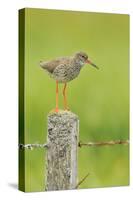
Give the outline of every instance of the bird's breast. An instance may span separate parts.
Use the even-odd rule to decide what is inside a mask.
[[[74,79],[78,76],[81,69],[81,67],[77,65],[72,65],[71,64],[64,66],[60,66],[55,69],[52,75],[53,78],[59,82],[63,83],[68,82]]]

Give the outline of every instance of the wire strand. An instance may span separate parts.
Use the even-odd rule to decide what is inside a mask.
[[[121,145],[128,145],[129,143],[129,141],[127,140],[110,140],[112,141],[107,141],[93,142],[89,142],[85,143],[80,141],[78,144],[78,145],[80,148],[82,147],[86,147],[84,146],[89,147],[99,147],[106,146]],[[18,145],[20,150],[25,149],[33,150],[34,149],[38,148],[43,149],[48,148],[48,144],[44,143],[46,144],[40,144],[34,143],[36,144],[20,144]]]

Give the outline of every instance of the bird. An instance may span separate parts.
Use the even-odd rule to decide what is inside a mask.
[[[55,80],[56,82],[56,106],[54,110],[54,111],[58,113],[59,112],[58,99],[58,91],[59,93],[58,84],[60,83],[64,84],[63,90],[64,108],[65,110],[69,110],[69,108],[67,102],[67,98],[66,93],[67,83],[71,81],[77,77],[80,73],[81,70],[85,64],[89,64],[96,68],[97,69],[99,69],[99,67],[92,62],[88,57],[87,53],[86,53],[82,51],[78,51],[80,52],[76,52],[74,55],[65,57],[59,57],[55,59],[48,61],[40,61],[40,67],[46,71],[48,72],[49,76]]]

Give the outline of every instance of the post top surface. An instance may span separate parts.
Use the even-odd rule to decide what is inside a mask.
[[[51,117],[65,117],[66,119],[66,117],[70,118],[74,118],[77,119],[78,117],[76,114],[70,111],[64,110],[59,110],[59,112],[52,111],[48,113],[48,118]]]

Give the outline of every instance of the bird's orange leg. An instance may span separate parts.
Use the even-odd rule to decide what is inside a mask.
[[[58,112],[59,111],[58,104],[58,81],[56,81],[56,105],[55,112]]]
[[[65,110],[69,110],[67,103],[66,92],[66,88],[67,84],[65,82],[63,90],[64,103],[64,108]]]

